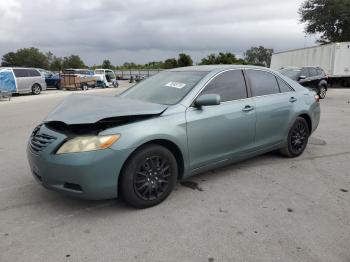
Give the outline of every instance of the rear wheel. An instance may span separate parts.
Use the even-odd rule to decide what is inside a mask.
[[[41,92],[41,88],[39,84],[34,84],[32,87],[32,94],[35,95],[39,95]]]
[[[125,202],[136,208],[147,208],[158,204],[164,200],[172,191],[176,183],[178,172],[176,159],[168,149],[158,145],[151,144],[137,150],[130,158],[123,169],[120,181],[120,189],[121,195]]]
[[[295,121],[291,128],[290,128],[287,139],[287,145],[283,148],[280,151],[281,154],[288,157],[296,157],[301,155],[304,151],[307,145],[310,133],[308,125],[305,119],[300,117],[298,117]]]
[[[82,84],[81,87],[82,90],[84,91],[88,90],[88,85],[86,84]]]
[[[321,87],[320,88],[318,94],[321,99],[325,99],[327,91],[327,89],[323,86]]]

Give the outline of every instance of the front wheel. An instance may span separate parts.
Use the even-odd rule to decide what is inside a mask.
[[[325,99],[327,91],[327,89],[323,86],[321,87],[320,88],[318,94],[321,99]]]
[[[121,174],[120,185],[121,196],[128,204],[136,208],[147,208],[158,204],[165,200],[172,191],[176,183],[178,172],[177,161],[171,152],[163,146],[151,144],[141,148],[134,153],[127,162]]]
[[[305,119],[300,117],[298,117],[295,121],[291,128],[290,128],[287,139],[287,145],[283,148],[280,151],[281,154],[287,157],[295,157],[299,156],[303,153],[306,148],[307,145],[310,132],[308,125]]]

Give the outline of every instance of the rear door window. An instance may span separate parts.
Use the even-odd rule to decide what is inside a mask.
[[[28,73],[28,76],[33,77],[41,76],[40,72],[38,70],[32,69],[27,69]]]
[[[309,69],[308,68],[304,68],[301,70],[301,74],[299,75],[306,77],[306,78],[310,77]]]
[[[242,70],[231,70],[222,73],[215,77],[205,88],[200,95],[207,94],[217,94],[221,96],[221,102],[237,100],[247,98],[247,91],[245,81]]]
[[[255,96],[260,96],[273,94],[280,93],[278,84],[275,76],[269,72],[257,70],[247,70],[246,73],[250,82],[250,84],[252,91],[252,95]]]
[[[13,69],[14,75],[15,73],[16,78],[28,77],[28,73],[26,69],[22,69],[20,68],[18,69]]]
[[[309,71],[310,71],[310,75],[311,77],[315,77],[319,75],[316,69],[314,68],[310,68]]]

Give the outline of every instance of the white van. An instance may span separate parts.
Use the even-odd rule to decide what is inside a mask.
[[[98,78],[97,82],[97,86],[104,87],[118,87],[118,83],[114,71],[113,71],[109,69],[96,69],[94,72],[96,77]]]
[[[21,93],[19,94],[27,93],[31,93],[35,95],[40,95],[41,91],[46,90],[47,86],[46,85],[45,79],[37,69],[31,68],[0,68],[0,90],[12,93]]]

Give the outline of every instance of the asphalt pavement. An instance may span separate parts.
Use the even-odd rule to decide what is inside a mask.
[[[321,103],[322,113],[320,125],[312,137],[305,153],[300,158],[290,159],[271,153],[233,165],[199,175],[177,184],[176,189],[165,202],[152,208],[141,210],[132,209],[119,200],[97,201],[80,200],[46,190],[36,183],[31,175],[26,158],[26,143],[31,132],[53,108],[72,92],[49,90],[38,96],[27,95],[14,97],[11,101],[0,101],[0,262],[31,261],[209,261],[281,261],[350,262],[350,89],[332,89]],[[90,90],[85,93],[112,96],[128,87],[129,83],[123,82],[120,88]]]

